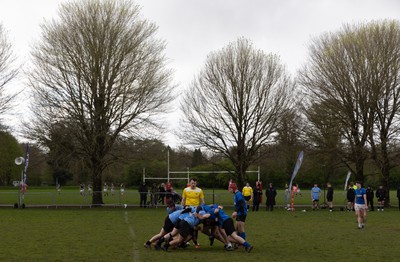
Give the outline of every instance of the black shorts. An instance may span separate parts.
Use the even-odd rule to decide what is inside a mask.
[[[327,197],[327,201],[330,202],[334,201],[333,200],[333,197]]]
[[[378,198],[378,202],[381,202],[385,200],[385,198]]]
[[[229,218],[223,222],[222,227],[225,231],[226,235],[229,236],[233,234],[231,233],[235,232],[235,229],[234,224],[232,218]]]
[[[214,219],[206,218],[208,219],[204,219],[203,222],[204,227],[211,227],[216,226],[218,225],[218,221],[217,223]]]
[[[179,229],[179,233],[185,240],[189,235],[193,234],[193,229],[189,223],[183,220],[178,224],[180,224]]]
[[[245,222],[246,220],[247,215],[241,214],[243,215],[237,215],[236,217],[236,221],[241,222]]]
[[[244,198],[247,202],[248,201],[251,199],[251,196],[244,196]]]
[[[166,233],[172,232],[172,231],[175,226],[171,221],[169,218],[169,216],[167,216],[164,222],[164,226],[163,227],[164,231],[168,232]]]
[[[179,230],[180,228],[180,223],[184,220],[178,220],[174,227]]]

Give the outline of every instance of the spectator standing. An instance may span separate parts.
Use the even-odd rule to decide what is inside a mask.
[[[276,205],[275,196],[276,198],[277,192],[275,188],[274,188],[272,183],[269,183],[269,187],[266,190],[266,210],[269,211],[273,211],[274,205]]]
[[[172,200],[173,188],[172,184],[171,182],[167,182],[165,186],[165,202],[168,203]]]
[[[347,191],[346,195],[347,199],[347,211],[354,211],[354,207],[355,191],[353,185],[353,183],[350,183],[350,184]]]
[[[85,185],[86,184],[82,183],[80,185],[80,194],[81,196],[85,196]]]
[[[109,195],[108,191],[108,187],[107,183],[104,183],[103,190],[104,196],[108,196]]]
[[[374,192],[373,188],[369,185],[366,190],[367,198],[367,205],[370,209],[370,211],[374,211]]]
[[[88,193],[90,195],[92,195],[93,191],[92,186],[90,183],[87,185]]]
[[[156,184],[157,183],[153,183],[151,189],[151,205],[152,207],[156,207],[157,206],[157,202],[158,188]]]
[[[159,187],[159,195],[158,202],[162,204],[163,206],[165,202],[164,202],[166,190],[165,188],[165,184],[163,183],[161,183]]]
[[[140,207],[146,208],[147,204],[147,198],[148,190],[147,186],[145,182],[143,182],[141,186],[140,185],[138,192],[139,190],[140,198]]]
[[[397,196],[398,200],[399,212],[400,210],[400,184],[397,188]]]
[[[123,183],[121,183],[120,186],[120,192],[121,196],[124,196],[125,192],[125,187]]]
[[[256,185],[255,189],[253,193],[253,204],[252,211],[257,211],[259,210],[259,206],[261,202],[262,195],[262,191],[261,186],[259,183],[256,183]]]
[[[61,185],[58,183],[57,182],[56,189],[56,190],[58,193],[59,195],[61,192]]]
[[[384,186],[380,185],[376,192],[377,202],[378,211],[384,211],[384,206],[386,198],[386,190],[382,187]]]
[[[113,195],[114,197],[115,191],[115,187],[113,183],[111,183],[111,188],[110,189],[112,197]]]
[[[327,194],[326,196],[329,209],[330,212],[334,211],[333,210],[333,199],[334,191],[332,186],[331,183],[328,182],[327,185]]]
[[[311,191],[312,207],[313,210],[318,209],[319,209],[319,200],[321,192],[321,190],[315,182],[313,189],[312,187]]]

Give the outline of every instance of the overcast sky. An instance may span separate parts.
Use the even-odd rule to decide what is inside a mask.
[[[143,17],[153,22],[159,27],[158,36],[167,42],[166,55],[170,62],[169,66],[175,70],[174,82],[178,84],[179,90],[184,90],[203,66],[207,56],[210,52],[219,50],[239,37],[245,37],[253,41],[254,47],[263,51],[280,55],[282,61],[293,75],[307,59],[307,47],[311,38],[316,37],[327,31],[332,32],[338,30],[346,23],[356,23],[388,18],[400,20],[400,0],[394,0],[136,0],[142,8],[141,13]],[[39,38],[40,30],[39,26],[45,19],[49,20],[57,15],[58,5],[66,0],[0,0],[0,21],[9,33],[10,40],[14,45],[14,50],[22,61],[28,57],[29,49],[35,39]],[[163,141],[175,147],[181,143],[174,135],[170,134]],[[168,126],[172,129],[176,129],[178,125],[176,114],[172,114],[168,119]]]

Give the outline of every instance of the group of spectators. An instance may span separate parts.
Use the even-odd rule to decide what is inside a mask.
[[[252,205],[252,211],[258,211],[259,209],[260,204],[262,203],[263,191],[262,185],[261,181],[257,181],[254,190],[253,189],[247,181],[246,186],[244,186],[242,190],[242,195],[244,196],[248,210]],[[266,206],[266,210],[269,211],[273,211],[274,207],[276,204],[276,198],[277,192],[272,183],[269,183],[269,184],[265,192],[266,200],[265,199]]]
[[[150,191],[145,182],[143,182],[138,190],[140,197],[140,207],[146,208],[150,206],[155,207],[159,204],[164,205],[170,201],[172,201],[175,203],[180,202],[182,198],[179,194],[174,191],[173,187],[171,182],[163,183],[159,185],[153,183],[150,189]],[[150,200],[148,200],[149,198],[150,196]]]
[[[92,195],[93,193],[93,188],[92,184],[89,183],[87,186],[83,183],[80,183],[79,190],[81,196]],[[111,193],[111,197],[115,195],[115,187],[113,183],[110,184],[110,186],[105,182],[103,185],[102,192],[103,190],[103,196],[109,196]],[[119,188],[121,196],[124,196],[125,190],[125,185],[122,183],[121,183]],[[58,193],[62,192],[61,191],[61,187],[58,183],[56,187]]]

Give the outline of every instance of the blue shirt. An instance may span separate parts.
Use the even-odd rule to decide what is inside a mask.
[[[209,205],[202,204],[201,206],[204,211],[209,214],[210,214],[210,215],[209,219],[214,220],[215,220],[216,216],[215,217],[214,211],[217,207],[218,209],[218,205],[215,204]]]
[[[190,215],[184,218],[184,219],[187,223],[193,227],[199,224],[200,223],[200,219],[195,216],[194,214],[190,214]],[[202,210],[197,214],[204,215],[206,214],[206,212]]]
[[[214,215],[218,218],[218,222],[220,226],[222,226],[224,221],[225,221],[231,217],[225,213],[223,209],[219,209],[218,213]],[[215,208],[214,210],[213,208],[213,214],[214,212]]]
[[[356,199],[355,203],[358,204],[366,204],[364,200],[364,195],[366,195],[366,191],[365,188],[359,188],[361,189],[356,189],[355,192]]]
[[[237,215],[247,215],[247,207],[246,202],[241,192],[240,191],[236,191],[234,197],[234,202],[235,210],[237,213]]]
[[[319,194],[321,191],[322,190],[318,187],[313,187],[311,190],[312,194],[312,198],[315,200],[319,200]]]
[[[210,213],[211,210],[216,208],[219,207],[215,204],[209,205],[201,204],[200,206],[203,208],[201,209],[208,213]]]
[[[177,210],[177,211],[171,213],[169,216],[170,221],[174,224],[176,224],[177,220],[178,221],[181,214],[181,210]]]
[[[183,220],[187,217],[191,215],[191,213],[195,213],[196,212],[196,208],[194,207],[193,206],[191,212],[184,213],[179,216],[179,219],[182,220]]]

